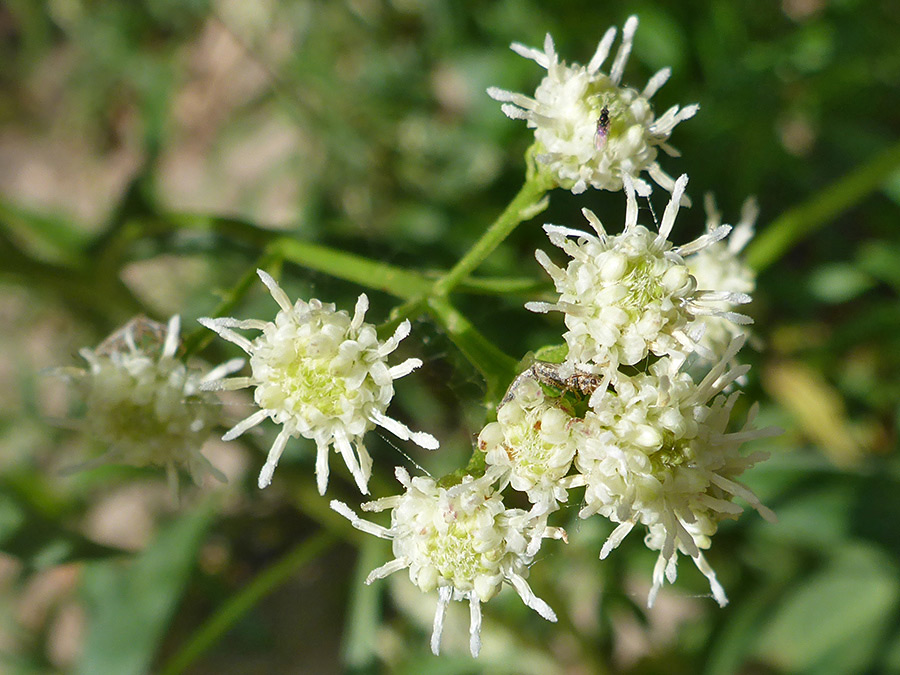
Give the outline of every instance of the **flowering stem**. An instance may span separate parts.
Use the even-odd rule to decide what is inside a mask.
[[[869,162],[825,188],[811,199],[785,212],[757,236],[747,249],[747,263],[757,271],[761,271],[779,259],[794,245],[803,238],[824,225],[880,187],[900,165],[900,142]]]
[[[175,675],[183,672],[222,637],[234,624],[261,600],[290,579],[298,570],[321,554],[335,543],[335,536],[329,532],[320,532],[299,544],[272,565],[264,570],[239,592],[226,602],[196,631],[192,637],[159,671],[164,675]]]
[[[538,173],[534,176],[528,178],[522,188],[496,220],[484,233],[461,259],[440,279],[436,282],[430,292],[435,296],[445,296],[474,271],[512,232],[520,223],[533,217],[544,210],[549,202],[544,198],[547,191],[551,186],[543,174]]]

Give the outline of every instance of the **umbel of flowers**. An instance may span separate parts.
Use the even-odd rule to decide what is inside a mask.
[[[404,569],[422,592],[438,594],[430,647],[438,654],[446,608],[452,599],[470,603],[470,652],[480,652],[481,607],[508,583],[539,616],[555,622],[555,612],[532,591],[526,579],[545,538],[566,539],[565,531],[548,523],[565,504],[578,504],[580,518],[606,518],[611,531],[599,554],[606,559],[636,526],[645,530],[644,545],[658,553],[647,605],[652,605],[664,581],[675,582],[679,554],[688,556],[708,580],[714,600],[724,606],[727,597],[705,555],[722,520],[739,517],[745,502],[767,519],[774,517],[739,477],[766,454],[741,452],[742,444],[774,433],[754,426],[755,405],[738,426],[731,419],[740,397],[739,385],[749,369],[737,362],[750,319],[735,309],[748,302],[756,279],[739,254],[753,233],[756,205],[749,201],[736,228],[725,225],[709,199],[706,232],[689,243],[673,244],[676,219],[686,198],[687,175],[672,180],[656,163],[658,150],[678,155],[667,143],[674,126],[695,114],[698,106],[673,107],[656,117],[649,100],[669,77],[669,68],[656,73],[640,93],[621,84],[638,20],[630,17],[609,70],[603,71],[617,32],[609,29],[586,67],[560,61],[549,35],[541,51],[514,44],[512,50],[537,62],[548,72],[532,97],[493,88],[488,91],[509,117],[525,119],[536,135],[529,154],[537,161],[539,175],[526,178],[580,193],[591,188],[625,192],[626,218],[620,232],[608,231],[594,212],[582,211],[592,231],[545,224],[548,240],[568,258],[555,262],[547,252],[536,250],[536,259],[553,280],[556,296],[525,304],[530,311],[562,313],[565,327],[555,362],[536,361],[515,378],[492,420],[478,434],[473,462],[464,470],[439,480],[395,470],[404,492],[361,505],[364,511],[390,511],[389,525],[363,520],[345,503],[334,500],[330,506],[361,531],[392,541],[394,559],[370,573],[367,583]],[[369,299],[360,294],[353,314],[314,299],[292,301],[273,278],[261,270],[257,273],[279,307],[273,320],[204,318],[200,322],[248,354],[250,375],[231,377],[244,360],[231,361],[201,378],[176,360],[178,319],[171,319],[160,349],[140,346],[133,326],[95,350],[81,351],[91,368],[67,371],[85,387],[89,426],[124,462],[196,469],[207,466],[198,449],[215,420],[212,391],[251,388],[258,409],[230,429],[222,438],[232,440],[269,418],[280,428],[257,480],[260,488],[267,487],[290,438],[303,437],[316,443],[315,475],[320,494],[327,488],[331,447],[342,456],[360,491],[366,495],[373,464],[363,439],[376,425],[429,450],[439,447],[434,436],[412,430],[386,413],[397,381],[423,364],[414,357],[391,366],[387,360],[411,330],[407,320],[383,342],[365,319]],[[642,222],[639,198],[650,199],[652,186],[643,173],[671,193],[660,222]],[[507,507],[504,492],[518,490],[527,509]]]

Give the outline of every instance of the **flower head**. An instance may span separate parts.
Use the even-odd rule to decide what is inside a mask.
[[[671,582],[675,580],[677,551],[687,554],[709,580],[714,596],[721,606],[728,600],[701,551],[707,549],[721,519],[735,518],[744,510],[732,500],[736,496],[745,500],[767,519],[775,517],[747,487],[734,479],[746,469],[766,457],[766,453],[739,454],[742,443],[774,434],[774,429],[755,430],[752,424],[757,410],[753,407],[743,428],[735,433],[726,431],[730,415],[739,393],[723,394],[725,388],[749,369],[749,365],[726,370],[744,340],[739,337],[698,385],[669,358],[659,359],[647,372],[622,378],[600,397],[593,397],[581,429],[585,436],[575,461],[585,483],[585,505],[580,514],[584,519],[597,512],[619,524],[602,548],[600,558],[605,558],[639,522],[650,530],[645,542],[651,549],[660,551],[648,604],[652,605],[665,576]]]
[[[568,361],[581,367],[591,363],[615,380],[618,365],[634,365],[649,354],[682,356],[698,348],[694,320],[697,316],[713,314],[733,322],[750,323],[749,318],[715,307],[718,302],[743,303],[751,301],[748,295],[714,290],[700,290],[683,259],[728,235],[731,227],[723,225],[685,245],[676,247],[668,241],[687,181],[683,174],[677,181],[656,234],[638,223],[638,204],[630,179],[625,179],[627,207],[624,231],[618,235],[608,235],[597,217],[588,210],[582,210],[596,234],[545,224],[550,241],[572,257],[566,269],[557,268],[542,250],[536,251],[536,258],[550,275],[560,296],[556,303],[530,302],[525,307],[537,312],[564,311],[567,330],[564,337],[569,349]]]
[[[748,198],[743,207],[740,220],[734,228],[726,241],[717,241],[691,255],[685,257],[685,263],[696,280],[699,289],[713,289],[730,293],[751,294],[755,289],[756,276],[754,270],[745,263],[741,256],[741,252],[754,234],[754,225],[759,211],[755,200]],[[704,329],[699,343],[711,354],[717,357],[723,353],[732,338],[745,333],[747,328],[720,315],[711,314],[696,317]],[[704,204],[707,215],[707,233],[715,232],[721,225],[721,216],[711,195],[707,193]],[[725,313],[732,311],[736,306],[727,300],[710,303],[713,308]]]
[[[515,490],[526,492],[530,501],[537,506],[537,513],[545,513],[556,508],[557,503],[566,501],[569,484],[566,478],[575,455],[577,438],[574,428],[577,420],[559,406],[557,401],[547,396],[534,378],[527,377],[517,380],[509,399],[498,408],[496,421],[485,426],[478,438],[478,448],[486,453],[485,461],[488,466],[504,469],[504,480]]]
[[[525,603],[549,621],[557,621],[554,612],[544,601],[536,597],[527,583],[528,567],[539,549],[543,537],[561,538],[564,534],[560,529],[546,527],[546,518],[538,517],[520,509],[507,509],[492,485],[498,473],[490,470],[480,478],[465,477],[461,483],[448,488],[440,487],[429,477],[411,478],[403,468],[397,467],[396,476],[406,489],[406,493],[363,504],[362,509],[369,511],[391,510],[391,526],[386,528],[361,519],[346,505],[336,500],[331,502],[332,509],[345,516],[359,530],[392,541],[395,559],[372,571],[367,578],[368,583],[403,569],[409,569],[410,580],[425,593],[438,588],[439,597],[431,643],[432,651],[438,655],[445,611],[450,600],[469,600],[471,610],[470,649],[476,657],[480,649],[481,603],[489,600],[498,593],[504,580],[512,585]]]
[[[177,468],[185,468],[196,482],[207,471],[224,481],[224,477],[199,451],[218,419],[217,399],[214,395],[200,390],[203,382],[221,377],[241,367],[243,359],[233,360],[203,376],[174,357],[178,347],[180,321],[176,314],[165,326],[141,317],[136,318],[114,333],[95,349],[82,348],[79,352],[88,364],[88,369],[68,368],[57,371],[76,382],[86,398],[86,427],[91,434],[110,446],[110,450],[99,459],[139,466],[161,466],[166,468],[173,491],[177,489]]]
[[[695,104],[684,107],[673,106],[657,119],[649,100],[669,78],[672,70],[665,68],[654,74],[641,92],[621,84],[638,21],[633,15],[625,22],[621,45],[607,74],[600,70],[609,55],[617,31],[613,27],[607,31],[587,66],[560,62],[550,35],[546,36],[543,51],[515,43],[510,47],[519,55],[533,60],[548,71],[532,97],[492,87],[487,92],[494,99],[503,102],[502,111],[510,118],[527,120],[528,127],[535,129],[535,148],[538,161],[546,166],[558,185],[578,195],[590,187],[615,191],[622,189],[624,175],[650,188],[637,177],[645,170],[657,184],[671,191],[675,183],[660,167],[656,160],[659,147],[672,156],[679,154],[667,142],[675,126],[694,115],[700,106]]]
[[[250,356],[251,376],[232,378],[208,384],[208,388],[232,390],[254,386],[254,399],[261,409],[240,422],[223,436],[223,440],[232,440],[269,417],[282,427],[271,448],[258,480],[260,489],[269,485],[288,438],[300,436],[315,441],[317,446],[316,475],[319,492],[324,495],[329,474],[328,450],[332,445],[340,453],[362,492],[367,493],[372,461],[362,441],[363,434],[378,424],[403,440],[410,440],[427,449],[437,449],[438,441],[429,434],[414,431],[384,414],[393,396],[393,382],[421,365],[421,360],[412,358],[392,367],[387,366],[387,358],[410,332],[410,321],[404,321],[389,340],[380,343],[373,325],[363,322],[368,303],[365,293],[359,296],[353,317],[317,300],[291,302],[272,277],[260,269],[258,274],[281,309],[272,322],[226,318],[200,318],[200,323],[237,345]],[[259,330],[262,334],[252,341],[235,332],[233,328]]]

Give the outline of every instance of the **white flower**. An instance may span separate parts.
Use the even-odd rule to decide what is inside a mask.
[[[113,334],[94,350],[83,348],[79,352],[88,364],[88,369],[64,368],[56,372],[76,381],[86,398],[86,428],[90,433],[110,446],[110,450],[97,460],[81,466],[90,466],[102,461],[113,461],[136,466],[165,466],[173,493],[177,493],[177,467],[185,468],[197,483],[205,470],[224,481],[224,476],[201,454],[200,449],[219,417],[216,396],[200,390],[203,382],[221,377],[240,368],[243,363],[241,359],[230,361],[204,376],[186,366],[174,356],[178,348],[180,321],[176,314],[165,326],[141,317],[134,319]]]
[[[529,566],[539,549],[543,537],[562,538],[563,532],[557,528],[546,528],[546,519],[522,510],[505,508],[501,496],[492,486],[498,472],[490,470],[478,480],[466,475],[461,483],[448,488],[440,487],[429,477],[411,478],[403,468],[397,467],[396,476],[406,489],[406,493],[363,504],[362,509],[369,511],[391,510],[391,526],[386,528],[362,519],[347,506],[336,500],[331,502],[332,509],[349,519],[358,530],[393,541],[394,560],[372,571],[366,580],[366,584],[402,569],[409,569],[410,580],[425,593],[438,588],[439,597],[431,642],[432,651],[438,655],[445,611],[450,600],[469,600],[471,613],[470,632],[470,650],[476,657],[480,649],[481,603],[489,600],[499,592],[503,581],[510,582],[525,604],[549,621],[556,621],[556,615],[544,601],[536,597],[526,581]]]
[[[530,302],[525,307],[536,312],[563,311],[568,331],[563,335],[569,349],[567,361],[582,368],[592,363],[611,379],[615,379],[618,365],[634,365],[652,353],[657,356],[670,355],[681,357],[697,348],[698,332],[692,323],[697,316],[713,314],[738,323],[750,323],[749,317],[716,308],[718,302],[745,303],[751,301],[748,295],[715,290],[699,290],[683,258],[694,253],[727,236],[731,228],[725,224],[685,245],[675,247],[668,241],[687,181],[684,174],[677,181],[656,234],[637,223],[638,207],[631,179],[625,178],[627,205],[624,232],[614,236],[608,236],[598,218],[588,210],[582,210],[597,235],[562,227],[545,225],[550,241],[572,257],[566,269],[558,268],[541,249],[536,252],[536,258],[550,275],[560,296],[556,303]]]
[[[648,603],[651,607],[664,578],[675,581],[677,551],[689,555],[710,583],[715,598],[723,607],[728,600],[703,555],[721,519],[737,517],[743,509],[732,501],[737,495],[768,519],[775,519],[771,511],[760,503],[751,490],[735,479],[747,468],[767,457],[764,452],[742,456],[738,450],[744,442],[778,433],[773,429],[756,430],[752,425],[757,410],[754,405],[741,431],[726,432],[731,411],[740,393],[721,394],[726,387],[749,370],[749,365],[726,370],[743,342],[743,338],[735,338],[722,358],[698,385],[669,358],[660,359],[645,373],[620,378],[617,384],[592,403],[581,428],[585,437],[574,462],[585,480],[585,505],[580,514],[584,519],[597,512],[619,524],[603,546],[600,557],[605,558],[639,522],[650,529],[645,542],[652,550],[660,550]]]
[[[712,289],[733,293],[750,294],[755,290],[756,274],[744,261],[741,256],[742,250],[753,236],[755,222],[759,212],[755,200],[748,198],[743,207],[740,220],[734,228],[726,241],[715,242],[691,255],[685,257],[685,263],[696,280],[699,289]],[[720,315],[697,316],[697,321],[705,327],[699,342],[703,347],[717,358],[726,348],[733,337],[746,333],[747,329]],[[716,208],[712,195],[707,194],[704,203],[707,214],[707,232],[712,233],[721,226],[721,215]],[[710,305],[723,312],[732,311],[736,305],[723,299]]]
[[[538,161],[546,165],[558,185],[578,195],[588,187],[616,191],[622,189],[624,176],[629,176],[649,188],[637,175],[646,170],[657,184],[671,191],[675,183],[660,167],[656,160],[659,147],[672,157],[679,154],[667,142],[675,125],[695,115],[699,107],[695,104],[682,108],[674,106],[656,119],[649,100],[669,78],[672,70],[665,68],[656,73],[641,92],[622,85],[621,81],[638,22],[633,15],[625,22],[622,41],[608,74],[599,70],[608,57],[616,32],[614,27],[607,31],[587,66],[569,65],[559,60],[550,34],[546,36],[543,52],[514,42],[511,47],[517,54],[535,61],[548,72],[532,97],[492,87],[487,90],[491,97],[504,103],[501,109],[510,118],[527,120],[528,128],[535,128],[535,147]]]
[[[485,459],[486,465],[504,469],[504,480],[515,490],[526,492],[530,501],[537,506],[535,513],[542,514],[555,509],[558,502],[566,502],[569,482],[566,478],[575,455],[577,437],[573,428],[578,421],[560,408],[555,400],[545,395],[540,385],[531,377],[517,379],[509,399],[498,408],[497,421],[485,426],[478,438],[478,448],[486,453]]]
[[[260,489],[268,486],[288,439],[299,436],[316,441],[317,446],[316,475],[319,492],[324,495],[329,474],[328,450],[331,445],[341,454],[362,493],[367,493],[372,461],[362,441],[363,434],[378,424],[404,440],[411,440],[426,449],[437,449],[438,441],[429,434],[411,431],[408,427],[384,414],[393,396],[393,381],[408,374],[423,363],[414,357],[390,368],[386,359],[410,332],[410,321],[404,321],[389,340],[379,342],[374,325],[363,322],[369,301],[364,293],[359,296],[352,319],[346,312],[314,299],[293,304],[271,276],[260,269],[258,274],[281,309],[273,321],[201,318],[200,323],[237,345],[250,356],[251,376],[232,378],[208,384],[208,388],[229,390],[254,387],[254,399],[261,409],[235,425],[222,439],[233,440],[268,417],[283,427],[273,443],[258,479]],[[260,330],[262,334],[252,341],[234,332],[232,328]]]

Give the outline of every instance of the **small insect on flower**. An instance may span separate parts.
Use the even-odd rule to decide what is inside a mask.
[[[606,144],[609,133],[610,122],[609,115],[609,110],[607,106],[604,106],[597,121],[595,136],[594,140],[596,151],[601,152]]]
[[[487,89],[488,96],[502,103],[501,111],[511,119],[522,119],[534,132],[534,142],[531,149],[540,169],[559,187],[580,194],[589,188],[616,191],[623,189],[623,179],[628,175],[642,191],[650,191],[652,184],[641,177],[645,172],[652,181],[671,192],[676,182],[662,168],[657,160],[660,151],[674,157],[680,153],[668,143],[676,125],[696,115],[699,105],[673,106],[657,117],[650,100],[669,78],[672,69],[664,68],[653,75],[641,91],[623,84],[624,71],[631,52],[638,21],[633,15],[627,19],[622,31],[622,40],[607,71],[603,71],[616,37],[616,28],[610,28],[604,35],[587,65],[570,64],[560,58],[551,36],[547,34],[542,50],[515,43],[510,46],[514,52],[537,63],[547,73],[531,96],[494,87]]]
[[[393,381],[407,375],[423,363],[415,357],[389,368],[387,358],[410,332],[410,321],[404,321],[390,338],[382,342],[378,340],[374,326],[363,321],[369,303],[366,294],[359,295],[353,316],[315,299],[293,303],[270,275],[259,269],[258,274],[280,307],[274,321],[202,318],[200,323],[238,346],[250,356],[251,376],[232,378],[207,384],[207,388],[229,390],[253,387],[255,400],[260,409],[236,425],[222,437],[224,441],[235,439],[267,418],[283,426],[271,448],[258,480],[260,489],[268,486],[289,438],[301,436],[315,441],[317,446],[316,475],[320,495],[325,493],[329,474],[328,449],[333,446],[341,455],[362,493],[367,494],[372,461],[362,441],[363,435],[377,425],[426,449],[437,449],[438,441],[427,433],[411,431],[407,426],[384,414],[393,396]],[[262,334],[252,341],[235,332],[233,328],[259,330]]]

